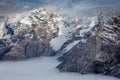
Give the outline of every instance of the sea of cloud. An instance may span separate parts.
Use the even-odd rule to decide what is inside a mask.
[[[56,58],[50,57],[41,57],[41,58],[26,60],[28,61],[12,61],[0,62],[0,80],[120,80],[118,79],[113,77],[100,75],[92,75],[94,74],[88,75],[82,75],[78,73],[73,73],[61,72],[60,73],[58,69],[56,69],[56,67],[60,62],[57,61]]]

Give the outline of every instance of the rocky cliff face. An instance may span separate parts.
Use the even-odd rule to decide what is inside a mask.
[[[4,26],[1,31],[3,31],[4,32],[0,34],[3,34],[2,37],[0,45],[1,45],[1,52],[0,56],[2,60],[14,60],[25,59],[33,57],[42,56],[42,55],[49,56],[53,56],[55,53],[53,49],[51,48],[50,43],[51,39],[57,36],[58,34],[59,29],[58,28],[58,24],[59,20],[58,20],[60,16],[52,14],[48,14],[44,9],[40,8],[41,9],[34,10],[27,13],[18,14],[12,17],[9,17],[5,20],[4,25]]]
[[[26,13],[26,12],[18,14],[3,19],[5,20],[0,23],[1,29],[0,28],[1,36],[1,40],[0,38],[1,43],[0,44],[1,46],[0,51],[1,49],[0,58],[2,60],[17,60],[26,59],[34,57],[43,56],[54,56],[56,53],[61,47],[69,38],[70,35],[71,37],[70,31],[72,34],[72,32],[74,28],[77,24],[78,20],[76,18],[72,18],[67,16],[63,16],[54,14],[50,14],[45,11],[45,9],[41,8],[38,9],[30,11]]]
[[[41,56],[52,56],[56,55],[60,58],[57,58],[62,62],[56,67],[60,69],[60,71],[79,72],[83,74],[95,73],[100,74],[100,73],[104,74],[109,75],[120,77],[120,25],[120,16],[108,17],[104,16],[84,17],[80,19],[74,18],[67,16],[62,16],[54,14],[50,14],[45,11],[45,10],[41,8],[39,9],[33,10],[28,13],[24,13],[18,14],[12,17],[8,17],[4,19],[0,25],[2,26],[0,29],[1,36],[0,43],[0,59],[3,60],[20,60]]]
[[[98,18],[98,24],[93,27],[96,27],[95,33],[89,37],[88,37],[86,42],[84,43],[79,42],[79,43],[67,52],[64,53],[63,56],[62,56],[58,59],[62,61],[62,63],[56,67],[62,71],[77,72],[79,72],[84,74],[93,73],[100,73],[115,76],[120,77],[120,71],[119,73],[120,67],[120,48],[120,17],[119,16],[115,17],[107,18],[101,17],[103,18]],[[94,32],[93,30],[92,32]]]

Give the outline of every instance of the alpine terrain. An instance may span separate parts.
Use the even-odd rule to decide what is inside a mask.
[[[0,59],[1,61],[12,60],[26,60],[30,58],[44,56],[53,56],[57,57],[60,62],[56,67],[57,68],[61,71],[64,72],[77,72],[83,74],[102,74],[111,76],[115,76],[119,78],[120,78],[120,14],[114,15],[113,14],[108,16],[101,13],[100,15],[92,16],[88,17],[76,18],[65,15],[61,15],[47,12],[46,10],[42,8],[37,8],[39,9],[35,9],[28,11],[30,12],[25,12],[11,16],[7,17],[1,16],[0,19]]]

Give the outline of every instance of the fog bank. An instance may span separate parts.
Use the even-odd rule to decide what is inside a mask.
[[[41,57],[43,58],[32,59],[25,61],[11,62],[13,61],[1,62],[0,63],[0,79],[3,80],[119,80],[119,79],[112,77],[105,76],[99,75],[81,75],[77,73],[69,73],[59,72],[56,68],[56,67],[59,63],[55,58],[47,57]]]

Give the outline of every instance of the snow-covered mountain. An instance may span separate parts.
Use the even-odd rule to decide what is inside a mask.
[[[87,39],[85,43],[81,43],[81,42],[78,43],[72,48],[68,51],[66,52],[58,52],[59,54],[62,53],[64,54],[58,59],[63,62],[59,65],[56,67],[58,68],[62,71],[77,72],[79,72],[83,74],[95,73],[100,74],[110,75],[120,77],[119,71],[120,67],[119,65],[120,65],[119,61],[120,61],[120,42],[120,27],[119,29],[120,23],[120,17],[118,16],[110,17],[102,16],[102,15],[98,17],[98,22],[94,27],[96,28],[91,31],[89,31],[93,33],[93,35],[87,36]],[[64,49],[65,48],[61,49],[64,50]],[[85,38],[85,35],[84,36]]]
[[[101,73],[115,76],[120,77],[119,65],[120,59],[119,60],[120,53],[119,55],[120,49],[120,17],[118,16],[113,16],[113,17],[101,15],[97,16],[89,17],[84,17],[79,19],[68,16],[55,14],[51,13],[47,13],[44,8],[38,8],[40,9],[31,10],[31,11],[18,14],[9,17],[1,18],[0,26],[0,59],[3,60],[18,60],[41,56],[58,56],[60,61],[61,61],[61,64],[56,67],[63,71],[77,72],[84,73]]]
[[[74,36],[81,37],[81,40],[79,41],[84,42],[86,39],[84,37],[88,31],[91,35],[93,33],[91,32],[94,27],[95,24],[96,26],[97,21],[97,17],[85,17],[81,19],[73,18],[68,16],[64,16],[53,14],[49,14],[42,8],[39,9],[33,10],[28,13],[25,12],[20,14],[17,14],[12,17],[7,17],[4,22],[3,20],[1,26],[1,39],[9,40],[11,41],[11,44],[14,45],[14,44],[16,45],[17,43],[12,42],[10,39],[16,36],[20,35],[26,38],[30,38],[30,39],[34,37],[34,34],[30,31],[34,30],[36,31],[41,28],[45,28],[49,36],[50,38],[51,36],[50,45],[55,51],[56,51],[60,49],[64,43],[71,39]],[[41,41],[41,36],[40,34],[36,37],[39,38]],[[18,42],[17,40],[16,42]],[[79,31],[80,30],[82,31]]]

